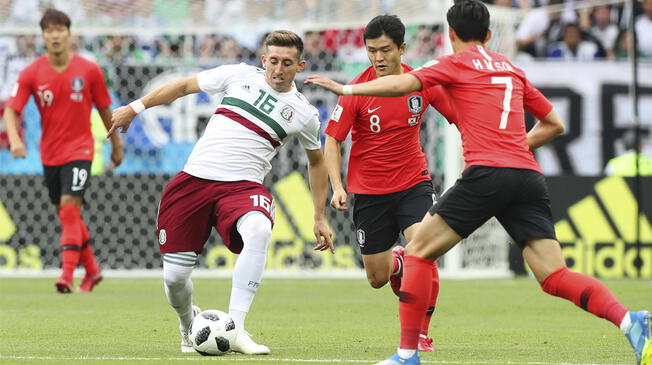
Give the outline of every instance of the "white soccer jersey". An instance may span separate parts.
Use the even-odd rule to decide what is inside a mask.
[[[265,176],[271,169],[271,160],[276,154],[278,150],[292,135],[296,135],[305,149],[314,150],[321,148],[318,112],[294,86],[291,91],[283,93],[275,91],[265,80],[265,70],[244,64],[237,65],[225,65],[198,73],[197,78],[200,89],[210,94],[224,93],[224,97],[208,124],[205,131],[196,144],[183,170],[187,173],[196,177],[219,181],[233,181],[244,180],[262,183]]]

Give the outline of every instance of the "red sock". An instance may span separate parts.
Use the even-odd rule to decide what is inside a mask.
[[[401,328],[401,340],[399,349],[417,349],[419,335],[429,301],[431,297],[433,274],[433,262],[416,256],[409,255],[404,257],[404,270],[400,293],[399,294],[399,312]]]
[[[432,289],[425,316],[421,329],[421,335],[428,336],[429,326],[430,322],[435,309],[436,304],[439,291],[439,279],[437,263],[435,261],[432,268],[433,277],[432,278]]]
[[[90,242],[90,235],[88,230],[82,219],[80,220],[80,224],[82,236],[82,241],[83,243],[81,247],[80,258],[80,262],[85,269],[87,275],[93,276],[98,275],[100,271],[95,259]]]
[[[605,285],[595,278],[568,270],[569,269],[565,267],[554,272],[547,277],[541,285],[543,290],[548,293],[571,301],[583,309],[597,316],[608,320],[619,327],[621,321],[627,312],[627,310],[613,295]]]
[[[62,277],[69,282],[73,282],[74,271],[79,262],[82,235],[79,223],[81,219],[79,208],[73,204],[65,204],[60,207],[59,214],[59,218],[62,225],[62,229],[60,241],[62,262]]]

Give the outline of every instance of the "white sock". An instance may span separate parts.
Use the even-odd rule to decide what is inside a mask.
[[[233,319],[237,328],[244,330],[246,316],[250,308],[257,290],[260,284],[266,260],[267,250],[272,228],[270,220],[261,212],[253,211],[242,216],[238,221],[236,227],[242,238],[243,242],[243,249],[239,256],[233,269],[232,288],[229,309],[229,314]]]
[[[174,309],[178,316],[181,327],[184,331],[187,331],[193,319],[192,300],[193,284],[190,278],[193,266],[184,266],[172,263],[166,259],[174,260],[174,255],[181,254],[188,256],[190,253],[184,253],[164,254],[163,269],[165,292],[170,306]],[[196,261],[196,254],[191,252],[194,256]]]
[[[401,358],[406,359],[410,358],[415,354],[417,350],[415,349],[400,349],[400,347],[397,351],[397,353]]]
[[[620,324],[620,329],[625,335],[628,332],[632,325],[631,318],[631,317],[628,311],[623,318]]]

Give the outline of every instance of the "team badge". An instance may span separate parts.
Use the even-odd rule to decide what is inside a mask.
[[[72,79],[72,84],[71,86],[73,91],[76,92],[81,92],[79,91],[83,90],[84,84],[83,78],[79,77],[76,77]]]
[[[412,95],[407,99],[408,107],[409,112],[415,114],[420,113],[423,107],[423,100],[421,96],[419,95]]]
[[[295,112],[293,108],[289,105],[285,105],[281,110],[280,113],[283,118],[284,119],[289,122],[290,122],[293,117]]]
[[[364,230],[360,229],[359,228],[356,232],[356,235],[358,243],[360,247],[364,247],[365,241],[365,234]]]
[[[159,233],[159,238],[158,240],[160,245],[162,245],[166,243],[167,237],[165,229],[161,229]]]

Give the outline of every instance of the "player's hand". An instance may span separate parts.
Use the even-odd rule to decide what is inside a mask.
[[[114,134],[120,127],[120,133],[126,133],[132,121],[136,114],[129,106],[123,106],[116,109],[112,111],[112,124],[106,136],[107,139]]]
[[[120,165],[124,158],[124,152],[122,144],[115,144],[112,146],[111,159],[112,162],[110,168],[112,169],[117,167]]]
[[[330,204],[332,207],[338,210],[346,210],[348,209],[347,198],[347,194],[345,190],[343,189],[338,189],[333,192],[333,195]]]
[[[27,155],[25,144],[20,140],[18,140],[11,143],[10,144],[10,150],[13,158],[26,158],[26,153]]]
[[[315,219],[315,222],[313,230],[317,241],[317,245],[314,248],[315,251],[324,251],[329,248],[332,254],[336,251],[333,243],[331,230],[325,218]]]
[[[342,95],[343,85],[336,82],[331,79],[321,76],[317,75],[311,75],[307,76],[304,82],[306,84],[313,84],[319,86],[328,90],[338,95]]]

